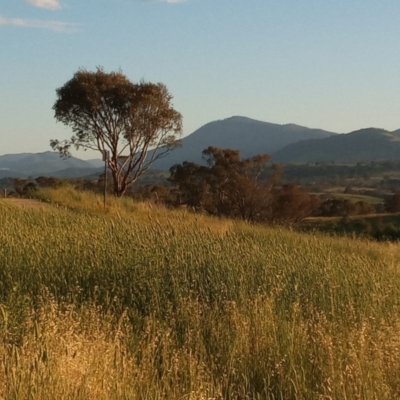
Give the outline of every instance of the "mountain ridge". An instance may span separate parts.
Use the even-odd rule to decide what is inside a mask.
[[[299,163],[341,161],[351,163],[362,161],[374,161],[400,159],[400,129],[391,132],[378,128],[370,128],[362,129],[345,134],[339,134],[319,129],[312,129],[291,123],[282,125],[256,120],[246,117],[234,116],[229,118],[210,122],[183,139],[183,147],[174,150],[166,157],[156,161],[152,166],[153,170],[168,170],[172,165],[186,161],[198,163],[204,163],[201,152],[209,146],[239,150],[243,159],[258,154],[272,154],[272,162],[291,163]],[[76,157],[62,159],[57,152],[48,151],[39,153],[27,153],[7,154],[0,157],[0,178],[51,176],[62,178],[77,178],[100,175],[104,167],[104,162],[99,159],[83,160]]]
[[[400,158],[400,129],[392,132],[378,128],[365,128],[342,135],[338,135],[320,139],[307,140],[291,144],[277,151],[272,154],[274,161],[279,162],[288,163],[329,162],[331,161],[353,163],[363,161],[375,161],[396,160]]]
[[[266,122],[240,116],[234,116],[225,119],[213,121],[206,124],[201,127],[188,136],[182,139],[182,147],[175,149],[166,157],[156,161],[153,165],[154,169],[168,170],[172,165],[188,161],[199,163],[205,163],[202,159],[202,151],[210,146],[240,150],[242,157],[246,158],[258,154],[271,154],[289,144],[302,140],[314,138],[328,137],[337,133],[316,129],[309,128],[294,124],[287,124],[283,125]]]
[[[33,153],[8,154],[0,156],[0,177],[21,177],[47,175],[55,175],[60,171],[68,169],[96,169],[92,164],[84,160],[74,157],[70,157],[66,159],[61,159],[59,153],[51,151],[45,151],[47,152]]]

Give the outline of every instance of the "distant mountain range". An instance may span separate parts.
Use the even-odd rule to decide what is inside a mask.
[[[321,139],[306,140],[291,144],[273,153],[273,160],[277,162],[290,163],[326,162],[335,161],[333,162],[354,163],[364,161],[375,161],[396,160],[400,160],[400,129],[393,132],[389,132],[383,129],[369,128],[356,131],[343,135],[336,135]]]
[[[58,153],[49,151],[48,152],[38,153],[6,154],[0,157],[0,178],[9,177],[13,178],[18,177],[25,178],[30,176],[35,177],[41,176],[68,177],[73,178],[92,174],[97,171],[96,164],[90,161],[86,161],[73,157],[66,159],[62,159]]]
[[[172,166],[187,161],[202,163],[202,151],[210,146],[240,150],[242,158],[246,158],[258,154],[271,154],[281,149],[290,144],[309,139],[320,139],[329,137],[338,134],[318,129],[311,129],[293,124],[281,125],[264,122],[244,117],[235,116],[230,118],[209,123],[200,128],[182,140],[182,147],[175,149],[164,158],[158,160],[152,165],[156,169],[167,170]]]
[[[153,165],[153,169],[168,170],[172,165],[186,161],[202,163],[202,151],[209,146],[213,146],[240,150],[242,157],[246,158],[258,154],[272,154],[274,162],[291,163],[326,162],[339,162],[354,163],[360,161],[371,161],[396,160],[400,159],[400,130],[389,132],[382,129],[368,128],[346,134],[338,134],[318,129],[311,129],[293,124],[281,125],[258,121],[243,117],[232,117],[224,120],[215,121],[205,125],[182,140],[182,147],[174,150],[166,157],[156,161]],[[51,176],[62,178],[75,178],[101,175],[104,163],[98,159],[85,161],[74,157],[66,159],[60,158],[58,153],[49,151],[40,153],[8,154],[0,157],[0,178]]]

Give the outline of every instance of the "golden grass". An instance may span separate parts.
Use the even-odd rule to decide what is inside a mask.
[[[199,214],[195,214],[186,208],[180,209],[169,209],[161,205],[155,205],[149,202],[144,202],[136,201],[128,197],[117,198],[111,195],[107,196],[105,209],[102,195],[88,191],[78,191],[70,186],[65,186],[57,189],[45,188],[33,194],[36,199],[40,200],[44,203],[51,204],[57,207],[65,207],[69,209],[83,211],[93,214],[115,216],[121,219],[133,219],[136,221],[146,223],[150,220],[156,221],[161,224],[169,224],[169,221],[177,219],[180,225],[191,224],[195,222],[202,227],[206,227],[219,234],[224,234],[232,228],[234,224],[232,220],[217,218],[211,218],[207,216]]]
[[[400,245],[302,234],[286,230],[251,226],[194,215],[184,210],[172,212],[156,206],[116,200],[107,212],[89,207],[90,195],[70,193],[70,204],[66,192],[51,192],[52,201],[64,199],[60,207],[20,208],[0,201],[0,342],[0,399],[230,399],[344,399],[400,399]]]

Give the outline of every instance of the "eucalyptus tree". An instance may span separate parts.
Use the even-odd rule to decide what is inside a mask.
[[[51,147],[65,157],[70,156],[70,147],[96,150],[103,154],[109,154],[106,160],[112,176],[114,195],[120,197],[125,193],[129,186],[135,183],[141,174],[150,167],[155,160],[166,155],[174,148],[180,145],[179,137],[182,133],[182,115],[172,107],[172,97],[164,84],[146,82],[132,83],[121,71],[108,73],[99,67],[94,73],[83,69],[77,71],[72,79],[56,90],[57,98],[53,108],[56,120],[72,128],[73,136],[66,140],[50,140]]]

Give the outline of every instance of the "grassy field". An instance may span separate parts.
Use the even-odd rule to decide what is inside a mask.
[[[184,210],[172,211],[127,200],[110,199],[106,212],[101,209],[101,198],[63,188],[59,191],[41,192],[38,197],[58,205],[22,206],[0,199],[0,399],[256,399],[400,399],[400,245],[302,234],[286,230],[258,227],[194,215]]]
[[[354,202],[363,201],[370,204],[374,205],[376,204],[383,203],[383,200],[379,198],[365,195],[355,194],[338,193],[334,193],[334,197],[347,200],[350,200]]]

